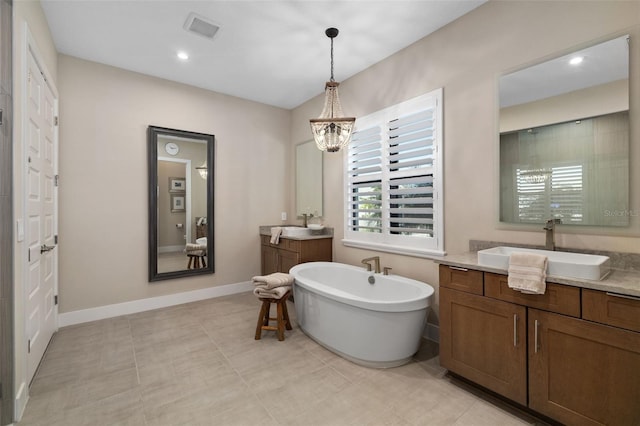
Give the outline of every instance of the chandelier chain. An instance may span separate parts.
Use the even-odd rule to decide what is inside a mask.
[[[334,64],[333,45],[333,38],[331,38],[331,74],[330,81],[332,82],[336,81],[334,79]]]

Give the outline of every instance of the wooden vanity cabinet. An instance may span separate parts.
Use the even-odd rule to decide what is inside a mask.
[[[567,425],[640,425],[640,307],[640,299],[593,290],[547,282],[547,292],[543,295],[530,295],[510,290],[505,275],[469,270],[478,282],[477,273],[482,273],[482,292],[472,285],[465,291],[463,283],[473,281],[472,275],[460,276],[464,271],[460,268],[440,264],[440,364],[453,372],[550,418]],[[455,283],[451,284],[451,275],[457,275]]]
[[[296,240],[281,237],[278,244],[271,244],[269,236],[261,235],[261,274],[266,275],[276,272],[281,272],[288,273],[291,268],[296,265],[302,263],[316,261],[332,261],[332,238]]]

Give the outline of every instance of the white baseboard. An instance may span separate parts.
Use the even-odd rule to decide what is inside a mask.
[[[26,383],[22,382],[16,395],[14,403],[14,420],[18,422],[21,420],[28,401],[28,395]]]
[[[425,329],[424,327],[423,336],[426,339],[439,343],[439,327],[440,326],[429,323],[427,323]]]
[[[183,252],[185,248],[185,244],[181,245],[167,246],[158,247],[158,253],[182,252]]]
[[[83,323],[130,314],[166,307],[202,300],[234,294],[252,290],[254,286],[251,281],[237,283],[185,292],[108,305],[63,313],[58,315],[58,326],[61,327]]]

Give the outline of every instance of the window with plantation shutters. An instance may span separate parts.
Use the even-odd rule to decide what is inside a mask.
[[[561,219],[563,224],[581,224],[586,220],[583,206],[585,205],[584,192],[583,166],[579,164],[563,164],[550,167],[543,174],[533,175],[524,168],[516,167],[516,189],[518,202],[516,215],[521,223],[543,223],[550,218]]]
[[[442,177],[442,88],[435,91],[358,119],[351,143],[346,151],[345,180],[346,204],[344,245],[422,256],[443,254]]]

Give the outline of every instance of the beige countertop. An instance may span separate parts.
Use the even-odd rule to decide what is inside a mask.
[[[578,279],[555,276],[547,276],[546,281],[550,282],[591,289],[615,293],[625,295],[640,297],[640,272],[617,269],[612,269],[610,273],[602,280],[598,281]],[[461,254],[448,255],[442,258],[434,259],[435,263],[451,266],[459,267],[500,274],[507,275],[507,270],[490,267],[478,264],[477,252],[466,252]]]
[[[312,231],[312,235],[296,236],[280,236],[281,239],[300,240],[305,240],[322,239],[333,238],[333,228],[326,227],[321,230],[316,231]],[[277,226],[297,226],[295,225],[274,225],[270,226],[259,226],[259,234],[263,236],[271,236],[271,228]]]

